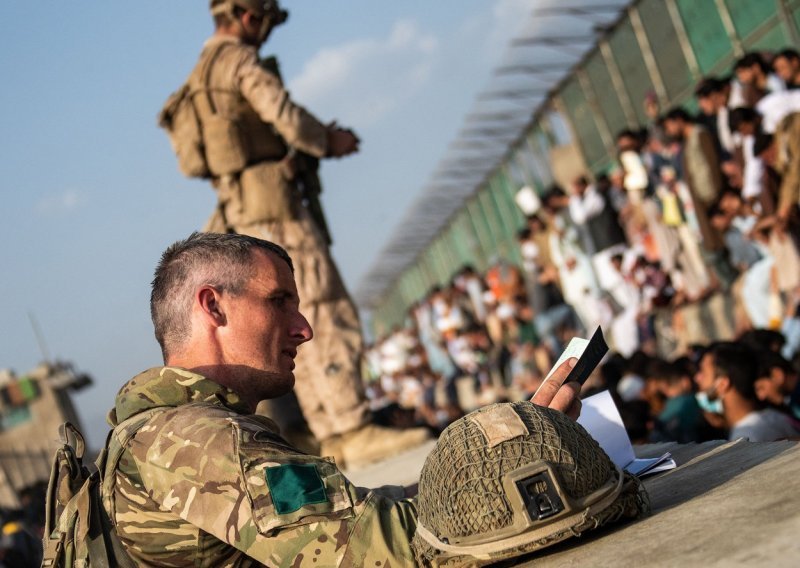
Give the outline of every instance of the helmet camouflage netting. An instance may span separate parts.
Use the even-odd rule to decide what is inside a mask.
[[[638,479],[618,469],[585,429],[562,413],[527,402],[492,405],[474,412],[450,425],[443,433],[424,465],[419,481],[418,528],[411,544],[420,565],[475,566],[522,555],[621,518],[634,518],[650,509],[647,496]]]

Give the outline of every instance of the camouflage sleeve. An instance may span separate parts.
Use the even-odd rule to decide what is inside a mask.
[[[242,95],[255,110],[262,120],[271,124],[286,141],[291,146],[316,157],[325,157],[327,150],[327,127],[301,106],[294,103],[278,77],[263,68],[259,63],[255,54],[251,54],[238,66],[237,77]]]
[[[256,420],[207,405],[190,405],[157,416],[137,433],[130,447],[147,493],[159,506],[264,564],[280,566],[414,566],[410,544],[416,525],[416,508],[412,500],[393,500],[376,493],[357,490],[339,471],[332,460],[301,454],[277,438]]]
[[[363,488],[357,488],[363,492],[367,492],[371,491],[386,498],[394,500],[401,500],[405,498],[405,487],[393,485],[386,485],[369,489]]]

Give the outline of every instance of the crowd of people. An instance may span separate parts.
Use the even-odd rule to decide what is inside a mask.
[[[383,335],[364,352],[366,386],[374,410],[395,424],[424,423],[437,432],[465,411],[492,401],[531,397],[570,337],[603,329],[614,353],[586,384],[585,393],[607,387],[615,396],[632,439],[637,442],[672,440],[683,442],[742,436],[759,441],[800,435],[800,397],[797,386],[800,340],[800,214],[800,55],[792,48],[774,54],[748,53],[737,61],[730,77],[705,77],[695,88],[696,114],[684,106],[661,110],[652,95],[643,102],[650,122],[640,130],[625,129],[616,136],[616,164],[607,171],[581,175],[565,188],[554,185],[541,192],[518,235],[522,264],[497,259],[483,275],[467,265],[445,286],[436,287],[410,309],[405,325]]]
[[[493,401],[531,398],[570,338],[603,329],[613,350],[583,387],[583,397],[608,388],[615,400],[633,443],[672,441],[683,443],[723,438],[767,441],[800,436],[800,218],[800,55],[791,48],[770,56],[749,52],[736,63],[732,77],[706,77],[696,87],[697,114],[679,106],[662,113],[652,96],[644,104],[651,122],[640,131],[624,130],[617,135],[616,166],[607,171],[579,176],[567,187],[552,186],[543,193],[518,234],[521,265],[497,258],[484,273],[465,265],[446,286],[437,286],[410,308],[405,326],[392,330],[364,351],[363,364],[367,393],[377,419],[393,426],[426,425],[437,433],[467,411]],[[43,487],[16,511],[3,511],[0,528],[0,566],[36,566],[41,554]]]

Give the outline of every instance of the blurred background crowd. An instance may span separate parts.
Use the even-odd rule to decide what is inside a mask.
[[[404,326],[385,333],[366,349],[363,365],[367,391],[375,412],[389,425],[425,424],[437,432],[466,411],[491,402],[531,397],[571,337],[591,335],[600,325],[613,351],[584,387],[584,395],[608,388],[615,397],[632,440],[689,442],[729,437],[765,441],[800,435],[800,395],[796,381],[800,362],[800,214],[800,56],[793,48],[774,53],[748,52],[736,62],[731,77],[705,77],[695,88],[696,108],[659,109],[655,95],[643,101],[649,122],[640,129],[618,132],[616,166],[605,172],[587,172],[568,187],[551,186],[542,196],[524,187],[516,200],[528,218],[518,236],[522,265],[498,257],[483,275],[465,265],[446,287],[437,287],[410,309]]]

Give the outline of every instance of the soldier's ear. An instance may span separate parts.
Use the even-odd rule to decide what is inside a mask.
[[[225,325],[226,319],[220,300],[221,293],[215,288],[211,286],[203,286],[197,292],[196,297],[197,303],[204,317],[214,326],[218,326]]]
[[[259,17],[259,16],[248,10],[243,12],[239,20],[240,23],[244,29],[248,32],[253,32],[258,30],[261,26],[264,17]]]

